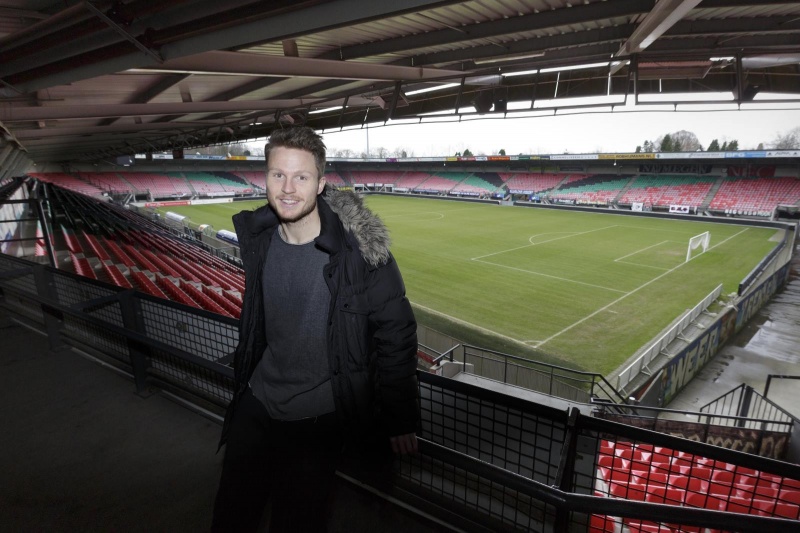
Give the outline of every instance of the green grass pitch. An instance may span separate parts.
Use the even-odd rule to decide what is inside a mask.
[[[779,232],[773,229],[705,222],[693,218],[685,221],[572,211],[499,206],[427,199],[375,195],[367,198],[367,203],[386,223],[392,235],[392,249],[405,279],[408,294],[420,322],[472,344],[607,375],[722,282],[724,295],[736,291],[740,281],[776,244]],[[238,211],[264,204],[260,201],[168,209],[189,216],[193,223],[211,223],[215,229],[233,229],[229,218]],[[709,230],[711,234],[710,250],[685,263],[689,238]]]

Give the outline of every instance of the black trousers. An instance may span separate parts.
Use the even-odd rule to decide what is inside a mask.
[[[284,422],[271,419],[265,407],[248,389],[235,408],[227,439],[221,479],[215,503],[212,527],[212,532],[257,532],[266,504],[271,502],[270,532],[325,532],[336,466],[342,447],[342,439],[334,413],[312,419]]]

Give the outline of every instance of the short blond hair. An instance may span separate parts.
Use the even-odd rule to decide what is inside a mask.
[[[318,172],[318,178],[322,178],[325,172],[326,158],[326,148],[321,136],[315,132],[312,128],[305,126],[274,130],[271,134],[265,148],[265,158],[268,168],[270,154],[273,149],[277,147],[291,148],[303,150],[310,152],[314,158]]]

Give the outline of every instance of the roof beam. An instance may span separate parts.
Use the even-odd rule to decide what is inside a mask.
[[[206,52],[201,54],[169,60],[160,65],[149,67],[147,71],[159,71],[206,74],[300,77],[330,79],[400,81],[420,81],[462,76],[464,72],[437,69],[389,65],[279,56],[266,56],[235,52]]]
[[[323,102],[327,105],[341,105],[343,99],[303,98],[282,99],[247,101],[155,103],[143,104],[102,104],[98,105],[26,107],[0,107],[0,122],[19,122],[49,120],[77,120],[91,118],[153,116],[172,114],[184,115],[199,113],[274,111],[280,109],[289,109],[299,107],[306,107]],[[374,103],[372,98],[351,98],[349,102],[355,105],[370,105]],[[182,124],[174,122],[173,126]]]
[[[703,0],[660,0],[641,22],[628,40],[623,44],[615,55],[617,57],[626,56],[643,51],[652,44],[690,11],[698,5]],[[624,66],[620,63],[610,69],[612,74]]]
[[[361,23],[375,19],[401,15],[460,2],[460,0],[406,0],[399,2],[392,0],[375,0],[368,2],[361,0],[339,0],[335,2],[314,3],[302,9],[302,14],[290,11],[237,24],[231,24],[205,32],[198,32],[185,38],[163,44],[160,48],[161,56],[168,60],[215,50],[237,49],[257,43],[269,42]],[[51,69],[38,69],[11,76],[14,81],[5,80],[16,85],[15,81],[19,81],[19,90],[27,92],[136,68],[142,68],[159,64],[155,59],[138,52],[120,54],[110,58],[101,50],[87,56],[78,56]]]
[[[180,129],[194,127],[198,128],[223,126],[226,124],[219,122],[194,122],[160,123],[124,124],[119,123],[107,126],[63,127],[53,127],[42,129],[21,129],[15,130],[17,138],[23,140],[40,139],[50,137],[65,137],[91,135],[103,135],[121,133],[134,133],[163,130],[168,131],[176,131]]]
[[[326,59],[353,59],[403,51],[408,49],[455,44],[511,34],[531,31],[646,13],[650,11],[655,4],[655,0],[622,0],[613,2],[599,2],[586,5],[580,5],[567,9],[558,9],[459,27],[457,30],[448,28],[425,33],[388,39],[376,42],[345,47],[325,53],[318,57]],[[509,48],[510,43],[490,45],[494,47],[493,55],[498,55],[504,49]],[[509,49],[507,53],[515,53]]]
[[[248,101],[218,102],[157,103],[139,104],[114,104],[63,106],[25,107],[0,108],[0,121],[7,122],[78,119],[135,116],[149,116],[169,114],[211,113],[216,112],[245,112],[257,110],[272,111],[279,109],[307,106],[317,102],[322,99],[288,99],[284,100]]]
[[[581,54],[584,46],[606,43],[619,43],[627,39],[635,27],[632,23],[624,25],[523,40],[508,43],[507,48],[508,54],[523,54],[529,52],[545,52],[543,58],[537,58],[534,62],[542,61],[560,49],[572,47],[572,54]],[[450,64],[497,56],[497,48],[492,45],[485,45],[456,50],[421,54],[401,61],[420,66],[435,64]],[[525,59],[516,63],[521,64],[532,63]],[[499,66],[503,64],[499,62],[492,66]]]
[[[142,104],[150,102],[154,98],[162,93],[190,76],[189,74],[169,74],[161,77],[154,83],[139,93],[130,98],[126,103],[131,104]],[[108,126],[114,123],[119,117],[103,119],[98,126]]]

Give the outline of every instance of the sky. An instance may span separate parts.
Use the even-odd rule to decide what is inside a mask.
[[[632,152],[646,140],[654,141],[665,134],[685,130],[695,133],[705,149],[713,139],[718,139],[720,145],[725,141],[738,140],[740,149],[755,149],[760,142],[768,146],[777,136],[800,126],[800,109],[785,110],[624,112],[581,114],[527,118],[483,119],[451,123],[409,124],[365,128],[348,131],[327,131],[322,133],[330,154],[337,149],[352,149],[355,156],[366,151],[369,142],[370,154],[374,156],[376,148],[383,147],[392,152],[399,148],[405,149],[409,157],[419,157],[453,155],[467,148],[475,155],[492,155],[504,148],[507,155],[525,154],[590,153]]]

